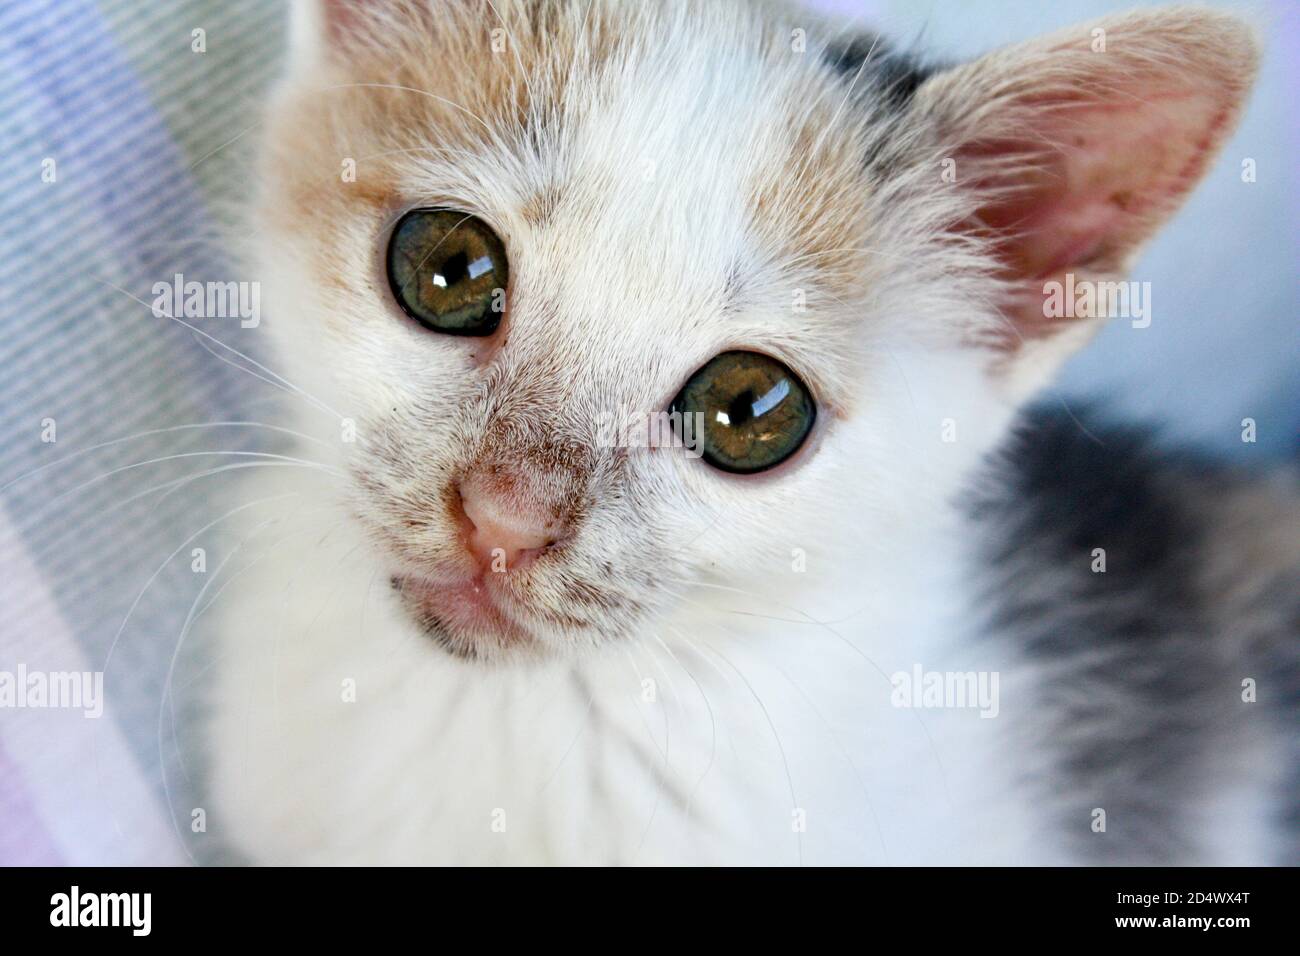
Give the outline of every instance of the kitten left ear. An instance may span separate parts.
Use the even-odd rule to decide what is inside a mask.
[[[1192,7],[1138,12],[1078,27],[1005,49],[934,76],[918,89],[913,104],[941,136],[942,150],[955,161],[956,184],[975,187],[977,209],[959,228],[992,241],[1005,283],[1002,309],[1011,323],[997,344],[1014,366],[1031,355],[1035,369],[1016,370],[1039,384],[1105,320],[1046,316],[1044,306],[1052,281],[1114,279],[1194,187],[1235,125],[1257,68],[1257,50],[1250,28],[1234,17]]]
[[[393,0],[290,0],[289,56],[294,64],[300,66],[323,62],[335,50],[346,49],[350,43],[370,40],[380,32],[374,28],[403,14],[404,5]]]

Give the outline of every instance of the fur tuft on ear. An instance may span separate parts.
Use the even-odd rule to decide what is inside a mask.
[[[1238,18],[1203,9],[1178,7],[1137,12],[1076,27],[1002,50],[934,76],[917,91],[915,104],[939,136],[939,148],[955,162],[958,183],[975,190],[975,212],[957,226],[963,233],[989,242],[1004,281],[1003,312],[1010,321],[996,343],[1005,353],[1034,352],[1036,361],[1056,350],[1056,365],[1105,320],[1102,314],[1080,335],[1080,316],[1056,317],[1045,305],[1061,283],[1114,279],[1128,268],[1136,253],[1188,195],[1234,127],[1257,69],[1257,47],[1250,29]],[[1026,341],[1060,339],[1055,349],[1023,349]]]

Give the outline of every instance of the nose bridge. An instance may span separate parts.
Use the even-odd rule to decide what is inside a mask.
[[[583,354],[555,348],[556,339],[545,341],[524,335],[505,343],[482,370],[462,446],[460,465],[452,474],[446,496],[450,518],[461,530],[466,550],[485,568],[504,558],[505,570],[523,569],[544,554],[569,548],[581,537],[600,485],[607,488],[619,469],[619,455],[601,444],[597,406],[612,389],[583,364]]]
[[[582,420],[599,389],[598,372],[590,366],[590,352],[564,340],[559,334],[560,322],[555,322],[545,338],[513,331],[482,380],[482,436],[477,453],[483,459],[499,458],[503,464],[524,458],[532,469],[574,470],[591,463],[590,423]]]
[[[474,475],[480,489],[526,512],[544,514],[548,520],[570,521],[580,508],[587,494],[593,461],[591,444],[582,440],[581,428],[566,420],[566,411],[559,395],[534,396],[508,391],[509,400],[491,403],[482,436],[470,453],[467,472]]]

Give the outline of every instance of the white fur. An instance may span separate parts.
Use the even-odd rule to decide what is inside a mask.
[[[958,401],[970,416],[971,373],[961,356],[900,355],[886,392],[898,400],[879,407],[870,449],[914,465],[896,470],[893,506],[883,493],[859,531],[888,541],[836,548],[803,534],[791,537],[808,551],[807,573],[794,573],[788,552],[769,568],[752,558],[750,576],[718,576],[722,590],[696,588],[635,642],[620,643],[579,662],[492,668],[452,659],[417,633],[390,591],[369,545],[346,517],[293,516],[330,496],[320,477],[261,482],[259,496],[297,492],[302,505],[276,503],[270,546],[223,619],[227,661],[217,696],[220,804],[243,849],[264,860],[320,862],[741,862],[816,863],[1023,862],[1041,857],[1031,843],[1035,817],[1011,771],[1015,722],[1026,716],[1005,690],[1017,662],[972,653],[960,555],[951,548],[950,480],[926,467],[938,448],[939,421]],[[994,670],[1004,674],[1000,718],[982,720],[976,711],[917,711],[892,707],[889,676],[916,663],[930,670]],[[705,555],[730,546],[701,519],[700,535],[684,546]],[[941,451],[965,458],[979,438],[973,435]],[[356,703],[342,703],[344,680],[356,681]],[[794,809],[806,812],[807,832],[792,830]],[[506,811],[506,833],[490,828],[497,808]],[[688,796],[690,813],[665,793],[666,788]],[[655,701],[643,701],[644,680],[655,681]],[[979,419],[1005,416],[993,405]]]
[[[569,94],[538,155],[512,149],[506,127],[499,152],[390,155],[392,190],[399,205],[451,201],[491,221],[510,247],[513,293],[509,343],[486,372],[469,367],[467,345],[401,323],[374,266],[385,220],[369,209],[333,223],[328,236],[271,225],[262,244],[268,313],[286,377],[304,393],[294,399],[295,428],[325,438],[346,480],[284,468],[246,491],[248,499],[289,495],[247,512],[249,570],[216,608],[222,657],[212,730],[219,812],[211,825],[257,861],[326,863],[940,863],[1059,862],[1025,782],[1045,767],[1025,750],[1033,676],[1011,651],[977,640],[967,583],[973,575],[957,523],[962,484],[1003,436],[1017,406],[1060,356],[1005,374],[960,335],[999,325],[980,251],[932,241],[957,201],[921,189],[922,170],[906,170],[871,205],[874,247],[857,282],[836,284],[811,263],[792,263],[745,217],[756,165],[788,149],[790,103],[840,116],[844,88],[824,80],[817,99],[812,60],[777,70],[736,34],[755,15],[724,5],[716,13],[677,14],[672,47],[633,48],[615,79]],[[580,436],[603,406],[661,407],[689,373],[723,349],[740,346],[775,353],[808,377],[823,410],[810,455],[778,476],[742,481],[668,454],[634,458],[616,496],[602,496],[572,548],[572,574],[616,562],[612,594],[641,597],[651,608],[594,622],[589,641],[543,633],[544,660],[454,660],[418,630],[388,586],[389,575],[447,547],[439,518],[394,550],[394,501],[427,502],[500,416],[524,432]],[[976,710],[906,710],[891,705],[891,673],[925,669],[1000,672],[1000,717],[982,720]],[[300,67],[279,108],[310,101],[347,75]],[[543,230],[519,213],[537,189],[554,181],[565,198]],[[745,281],[733,312],[719,319],[720,291],[738,261]],[[826,148],[852,153],[866,133],[845,119]],[[390,140],[339,143],[339,155],[403,149],[397,130]],[[321,282],[321,249],[337,264],[337,289]],[[337,442],[338,417],[358,422],[358,442]],[[808,315],[790,315],[791,290],[808,291]],[[535,396],[524,408],[508,404],[511,389]],[[945,419],[956,423],[957,441],[943,441]]]

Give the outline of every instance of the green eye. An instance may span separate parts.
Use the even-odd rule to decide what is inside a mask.
[[[719,354],[691,377],[670,407],[670,411],[685,414],[703,413],[702,453],[706,462],[723,471],[746,474],[770,469],[790,457],[805,441],[816,418],[815,404],[805,385],[787,366],[772,358],[748,351],[732,351]]]
[[[502,242],[484,222],[466,213],[447,209],[416,209],[404,215],[395,228],[387,250],[387,271],[391,290],[404,311],[432,330],[452,335],[485,336],[495,331],[500,321],[508,275],[507,260]]]

